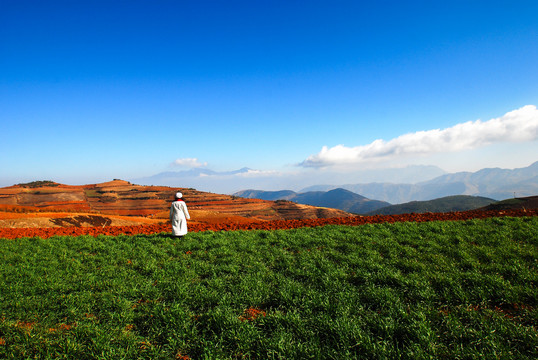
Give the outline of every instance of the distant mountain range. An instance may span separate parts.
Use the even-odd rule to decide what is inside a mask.
[[[231,171],[221,172],[214,171],[206,168],[195,168],[187,170],[174,172],[164,172],[151,176],[142,178],[138,178],[134,180],[137,183],[159,185],[169,184],[174,183],[178,181],[178,179],[195,177],[212,176],[228,176],[248,173],[249,171],[253,171],[252,169],[245,167],[238,170]]]
[[[363,183],[379,182],[389,178],[394,182],[411,184],[432,179],[447,173],[438,167],[430,165],[410,165],[402,168],[372,169],[366,169],[343,173],[319,172],[314,176],[308,172],[291,172],[267,171],[252,169],[246,167],[233,171],[216,171],[206,168],[195,168],[186,170],[162,172],[151,176],[127,179],[133,183],[147,185],[184,187],[216,193],[229,194],[245,189],[256,189],[271,190],[290,189],[297,191],[302,187],[327,183],[327,181],[338,181],[338,183],[347,183],[351,180]]]
[[[393,204],[401,204],[413,201],[426,201],[450,196],[461,195],[479,196],[499,200],[510,198],[532,196],[538,194],[538,161],[527,167],[515,169],[486,168],[475,172],[462,172],[446,174],[433,177],[443,171],[437,167],[417,166],[400,169],[387,169],[383,172],[377,172],[378,180],[381,173],[388,181],[339,184],[317,185],[306,187],[299,191],[284,190],[264,192],[263,199],[271,200],[280,199],[298,201],[303,195],[305,203],[309,198],[324,197],[320,194],[299,195],[304,193],[317,192],[325,192],[340,188],[370,200],[376,200]],[[204,168],[196,168],[190,170],[160,173],[149,177],[129,180],[138,184],[184,187],[219,193],[219,189],[233,189],[226,193],[233,193],[240,189],[278,189],[282,184],[282,189],[289,189],[291,183],[295,184],[312,183],[312,178],[306,179],[302,177],[289,178],[281,174],[276,175],[247,168],[231,171],[219,172]],[[416,183],[400,183],[390,182],[391,179],[403,178],[398,174],[405,174],[404,178],[413,178],[412,172],[416,174],[415,179],[421,177],[429,180]],[[366,170],[359,178],[367,181]]]
[[[301,193],[296,193],[290,190],[276,191],[246,190],[235,193],[234,196],[246,198],[253,198],[265,200],[289,200],[301,204],[338,209],[357,214],[362,214],[391,205],[387,202],[369,199],[365,197],[350,191],[339,188],[328,191],[316,191]]]
[[[467,195],[480,196],[500,200],[516,197],[532,196],[538,194],[538,161],[527,167],[515,169],[486,168],[475,172],[461,172],[442,175],[428,181],[412,184],[374,183],[337,185],[318,185],[305,188],[299,192],[326,191],[337,188],[342,188],[372,199],[387,201],[395,204],[413,201],[425,201],[455,195]]]
[[[389,214],[461,211],[481,208],[494,203],[498,200],[519,197],[532,196],[538,194],[538,161],[528,167],[511,170],[495,168],[485,169],[475,172],[462,172],[442,175],[431,180],[415,184],[370,183],[366,184],[353,184],[343,185],[339,187],[334,185],[319,185],[306,188],[298,193],[290,190],[274,191],[246,190],[235,193],[236,196],[269,200],[288,200],[303,204],[325,207],[330,207],[358,214]],[[398,204],[392,206],[388,201]]]
[[[488,198],[464,195],[450,196],[427,201],[414,201],[402,204],[392,205],[387,202],[369,199],[365,197],[344,189],[339,188],[327,191],[316,191],[301,193],[296,193],[289,190],[275,191],[246,190],[235,193],[234,196],[252,199],[273,200],[286,200],[295,202],[301,204],[338,209],[357,214],[366,215],[392,215],[410,213],[441,212],[460,211],[472,210],[485,207],[497,202],[496,200]]]

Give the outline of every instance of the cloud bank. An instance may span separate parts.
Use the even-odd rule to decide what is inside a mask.
[[[190,168],[197,168],[207,166],[207,163],[203,163],[199,162],[197,158],[178,158],[171,164],[174,166]]]
[[[486,121],[479,120],[462,123],[446,129],[437,129],[405,134],[388,141],[378,139],[367,145],[352,147],[347,147],[343,145],[339,145],[332,147],[323,146],[319,153],[308,157],[300,166],[317,168],[344,165],[358,164],[368,162],[379,162],[397,159],[406,156],[422,156],[437,153],[455,152],[464,150],[473,149],[497,143],[534,141],[538,139],[538,111],[535,105],[529,105],[507,113],[503,116]]]

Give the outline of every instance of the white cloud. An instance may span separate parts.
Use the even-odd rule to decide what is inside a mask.
[[[207,163],[200,163],[197,158],[178,158],[171,164],[174,166],[191,168],[195,168],[207,166]]]
[[[507,113],[503,116],[486,121],[479,120],[462,123],[446,129],[437,129],[405,134],[388,141],[378,139],[369,144],[355,147],[347,147],[343,145],[339,145],[332,147],[323,146],[319,153],[309,157],[299,165],[306,167],[325,167],[339,165],[396,160],[404,156],[416,155],[421,156],[439,153],[445,153],[473,149],[497,143],[534,141],[538,139],[538,111],[535,105],[529,105]]]

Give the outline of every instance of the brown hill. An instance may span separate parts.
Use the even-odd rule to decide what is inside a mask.
[[[187,204],[192,218],[191,223],[249,223],[253,221],[332,218],[354,215],[338,210],[297,204],[285,201],[271,201],[240,198],[233,196],[204,192],[189,188],[174,188],[162,186],[141,186],[121,180],[114,180],[106,183],[86,185],[68,185],[47,181],[40,181],[0,188],[0,227],[58,227],[81,226],[124,226],[162,222],[168,220],[168,210],[176,192],[181,191]]]

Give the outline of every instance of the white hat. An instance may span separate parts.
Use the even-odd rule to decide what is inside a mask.
[[[177,192],[175,195],[175,196],[177,199],[182,198],[182,193],[181,192]]]

